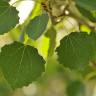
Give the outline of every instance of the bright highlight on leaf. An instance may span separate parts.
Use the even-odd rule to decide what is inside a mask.
[[[1,34],[5,33],[9,31],[16,26],[17,23],[18,25],[19,21],[18,12],[15,7],[10,6],[6,1],[2,0],[0,0],[0,34]]]
[[[18,42],[14,42],[14,43],[10,45],[6,45],[6,46],[2,48],[2,52],[0,54],[0,66],[6,79],[11,86],[11,87],[15,89],[16,88],[17,88],[28,85],[29,84],[33,81],[34,81],[41,76],[42,72],[44,72],[44,66],[45,62],[43,58],[39,55],[36,49],[30,46],[26,45],[26,46]]]
[[[48,14],[43,14],[39,16],[38,16],[31,20],[27,26],[26,31],[26,32],[31,39],[35,40],[39,38],[45,30],[47,26],[48,22],[49,19]]]

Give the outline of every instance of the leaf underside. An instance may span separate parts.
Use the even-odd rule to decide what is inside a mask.
[[[47,13],[46,15],[45,13],[39,16],[36,16],[35,18],[30,21],[26,28],[26,32],[31,39],[35,40],[39,38],[43,33],[45,30],[47,26],[49,18]]]

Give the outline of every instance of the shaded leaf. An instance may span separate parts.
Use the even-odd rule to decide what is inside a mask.
[[[67,87],[67,96],[85,96],[85,87],[83,83],[79,81],[73,81],[69,83]]]
[[[81,14],[89,19],[93,22],[96,22],[96,18],[93,14],[93,13],[79,6],[77,6],[78,10],[82,13]]]
[[[4,75],[6,79],[11,86],[12,88],[16,88],[28,85],[28,84],[37,79],[37,78],[41,76],[41,75],[44,70],[44,65],[45,61],[43,59],[38,53],[36,49],[28,45],[26,45],[26,46],[20,43],[16,42],[14,42],[14,43],[10,45],[6,45],[6,46],[2,48],[2,51],[0,55],[0,65]]]
[[[90,62],[95,69],[96,67],[96,32],[91,32],[90,36],[92,37],[93,45],[93,52],[94,50],[92,58],[90,61]]]
[[[93,41],[91,40],[91,36],[84,32],[79,32],[81,33],[75,32],[73,33],[72,33],[69,35],[65,37],[61,40],[60,45],[56,50],[58,55],[58,59],[60,63],[64,65],[64,66],[69,68],[78,70],[82,70],[87,66],[88,66],[90,59],[91,59],[94,52],[93,51]]]
[[[11,0],[2,0],[8,2]]]
[[[35,40],[39,38],[45,30],[49,19],[48,14],[43,14],[39,16],[37,16],[29,22],[29,23],[26,28],[26,31],[28,35],[30,38]]]
[[[96,0],[75,0],[77,5],[81,7],[86,9],[87,10],[92,11],[96,11]]]
[[[15,7],[10,6],[6,1],[2,0],[0,0],[0,34],[1,34],[5,33],[9,31],[16,26],[17,23],[18,25],[19,21],[18,12]]]

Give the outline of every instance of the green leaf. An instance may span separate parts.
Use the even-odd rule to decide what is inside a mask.
[[[78,6],[76,6],[82,15],[86,17],[93,22],[96,22],[96,18],[93,14],[93,13],[77,5]]]
[[[91,32],[90,36],[92,37],[93,43],[93,50],[94,52],[91,60],[90,61],[92,64],[94,68],[96,65],[96,32]]]
[[[9,96],[10,93],[12,93],[12,90],[8,83],[7,81],[6,83],[6,81],[3,74],[2,73],[1,68],[0,71],[0,96]]]
[[[19,22],[18,12],[15,7],[10,6],[6,1],[0,0],[0,34],[1,34],[5,33],[9,31],[16,26],[16,24],[20,23]]]
[[[87,10],[92,11],[96,11],[96,0],[75,0],[77,5],[81,7],[86,9]]]
[[[49,19],[48,14],[43,14],[39,16],[37,16],[29,22],[29,23],[26,28],[26,31],[29,37],[34,40],[38,39],[42,34],[45,30],[47,26],[47,24]]]
[[[60,45],[56,50],[58,55],[58,59],[60,63],[64,65],[64,66],[69,68],[71,69],[82,70],[87,66],[88,66],[90,59],[91,59],[94,52],[93,51],[93,42],[92,44],[93,40],[92,41],[91,36],[84,32],[75,32],[73,33],[72,33],[69,35],[65,37],[61,40]]]
[[[79,81],[73,81],[69,83],[67,87],[67,93],[66,91],[67,95],[68,96],[85,96],[85,87],[83,83]]]
[[[36,49],[28,45],[24,45],[20,43],[16,42],[14,42],[14,43],[10,45],[5,45],[7,46],[3,47],[0,55],[0,66],[6,79],[13,89],[28,85],[30,83],[33,81],[34,81],[41,76],[42,72],[44,72],[44,66],[45,62],[43,58],[39,55]]]
[[[0,76],[0,96],[11,96],[8,94],[12,93],[12,90],[8,84],[4,79],[2,81]]]
[[[11,0],[2,0],[8,2]]]

